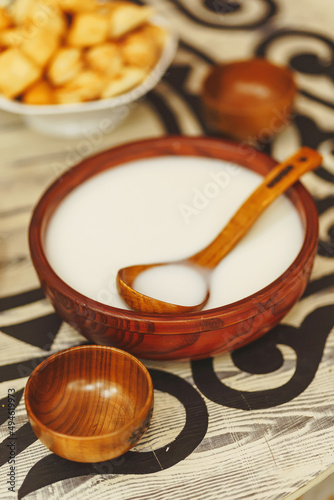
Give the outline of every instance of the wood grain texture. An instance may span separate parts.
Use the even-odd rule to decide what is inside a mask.
[[[34,431],[41,441],[54,453],[70,460],[81,462],[100,462],[120,456],[134,446],[148,428],[153,409],[153,385],[148,371],[137,359],[127,353],[114,348],[98,346],[82,346],[68,349],[55,354],[44,361],[33,371],[27,383],[25,391],[25,403],[29,419]]]
[[[67,172],[46,191],[35,208],[29,230],[29,241],[32,260],[45,293],[60,316],[90,340],[98,344],[115,346],[145,359],[196,359],[203,358],[240,347],[258,338],[278,323],[291,308],[302,294],[308,281],[317,247],[318,227],[318,218],[313,199],[298,181],[287,193],[299,213],[305,228],[305,236],[301,251],[290,267],[277,279],[265,288],[247,298],[220,308],[187,314],[149,314],[120,309],[97,302],[78,293],[60,279],[49,265],[44,249],[44,235],[50,218],[65,196],[84,181],[99,173],[132,160],[169,155],[180,155],[216,158],[237,163],[265,175],[277,164],[269,156],[252,149],[245,153],[238,143],[203,137],[168,136],[124,145],[99,154],[84,161]]]
[[[253,363],[242,362],[232,353],[216,355],[213,365],[216,378],[225,390],[220,406],[204,396],[194,381],[191,363],[172,361],[145,361],[146,367],[158,371],[160,380],[154,379],[155,395],[154,414],[148,432],[130,452],[114,460],[96,464],[77,464],[53,455],[35,436],[28,422],[23,397],[16,407],[16,492],[8,492],[8,451],[9,435],[6,421],[0,427],[0,499],[26,498],[30,500],[72,499],[129,500],[137,499],[166,500],[293,500],[334,471],[333,404],[334,369],[333,291],[334,277],[333,240],[330,229],[334,222],[333,202],[334,190],[332,143],[333,129],[332,61],[334,4],[332,0],[293,2],[286,0],[239,2],[240,10],[218,13],[203,7],[204,3],[184,0],[158,0],[154,3],[170,18],[181,36],[181,44],[174,64],[160,85],[132,111],[131,118],[109,135],[83,136],[80,141],[50,139],[30,131],[17,116],[0,113],[0,144],[1,154],[0,177],[0,293],[2,309],[0,315],[0,379],[1,417],[6,417],[8,388],[14,388],[18,395],[25,386],[28,375],[43,359],[57,351],[87,341],[65,321],[56,333],[46,325],[39,332],[46,340],[38,347],[29,343],[30,330],[25,341],[26,323],[51,314],[53,308],[42,297],[35,272],[30,260],[27,239],[28,222],[34,205],[48,184],[83,157],[125,142],[166,134],[200,135],[208,133],[199,108],[199,84],[204,73],[212,64],[228,57],[232,60],[259,55],[292,67],[297,74],[299,89],[291,125],[271,143],[265,142],[260,146],[280,161],[304,144],[317,149],[324,155],[323,167],[316,172],[305,175],[303,181],[315,199],[319,211],[320,231],[319,250],[307,289],[282,322],[258,341],[244,348],[244,357]],[[2,327],[20,324],[21,340],[3,332]],[[320,484],[314,495],[304,500],[327,500]],[[183,452],[195,434],[199,437],[185,457]],[[201,383],[207,380],[208,372],[202,369]],[[242,401],[247,409],[236,408],[235,401]],[[203,419],[203,402],[207,409],[208,419]],[[258,404],[256,409],[248,404],[250,400]],[[247,160],[247,145],[242,147]],[[280,15],[272,17],[276,8]],[[185,385],[194,392],[185,392]],[[227,388],[233,393],[226,395]]]
[[[253,58],[249,60],[237,61],[217,65],[209,70],[208,74],[204,81],[201,93],[206,120],[213,129],[224,133],[241,141],[251,142],[256,139],[263,140],[263,134],[268,138],[273,136],[284,129],[289,123],[294,100],[297,88],[292,72],[286,67],[276,65],[269,61],[258,58]]]

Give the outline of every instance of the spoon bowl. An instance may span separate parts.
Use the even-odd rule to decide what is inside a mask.
[[[119,293],[123,299],[131,309],[146,312],[160,312],[172,314],[179,313],[196,312],[202,310],[207,303],[210,297],[209,282],[209,274],[205,268],[197,266],[189,260],[175,261],[175,265],[189,267],[202,275],[205,282],[206,288],[206,292],[203,300],[197,304],[188,306],[186,305],[174,304],[145,295],[134,288],[134,284],[138,276],[146,271],[163,266],[169,266],[169,263],[158,263],[154,264],[129,266],[118,271],[116,278],[117,288]]]
[[[260,185],[241,206],[225,227],[209,245],[194,255],[175,264],[190,266],[205,275],[207,287],[204,299],[198,304],[187,306],[166,302],[144,294],[135,289],[135,281],[138,276],[150,269],[158,268],[172,263],[162,263],[130,266],[119,270],[116,279],[118,292],[128,306],[135,310],[147,313],[160,313],[177,314],[189,312],[198,312],[204,307],[210,296],[208,271],[214,269],[219,262],[232,250],[253,225],[265,209],[280,195],[293,184],[305,173],[319,166],[323,157],[317,152],[307,147],[303,147],[295,154],[283,162],[277,165],[269,172]]]

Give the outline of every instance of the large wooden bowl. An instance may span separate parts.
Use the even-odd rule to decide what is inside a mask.
[[[137,443],[149,425],[153,407],[153,387],[151,378],[146,368],[134,356],[115,348],[94,345],[75,347],[54,354],[37,366],[28,379],[25,391],[25,402],[29,420],[36,435],[50,450],[66,459],[81,462],[96,462],[108,460],[122,455]]]
[[[276,163],[273,159],[244,145],[206,137],[174,137],[170,136],[123,145],[85,160],[68,171],[47,190],[35,208],[31,222],[29,233],[31,256],[44,291],[61,317],[94,343],[119,347],[137,356],[148,359],[197,359],[212,356],[222,352],[238,348],[256,339],[279,323],[303,293],[309,277],[317,248],[318,226],[317,212],[311,196],[301,184],[297,182],[286,194],[297,209],[305,229],[304,241],[300,252],[292,264],[280,277],[258,292],[229,305],[194,313],[175,315],[143,314],[102,304],[79,293],[62,281],[52,269],[47,259],[44,248],[45,231],[52,215],[65,196],[83,182],[96,174],[124,163],[139,159],[169,155],[185,155],[216,158],[237,163],[263,175]]]

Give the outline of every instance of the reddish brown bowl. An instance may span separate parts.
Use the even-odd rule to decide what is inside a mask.
[[[32,260],[45,293],[60,316],[75,327],[78,331],[94,343],[118,347],[145,359],[200,359],[238,348],[258,338],[277,324],[287,313],[303,293],[309,277],[317,248],[318,220],[316,208],[307,190],[298,181],[286,194],[297,209],[305,229],[304,241],[300,252],[290,267],[277,279],[261,290],[243,299],[228,305],[195,313],[175,315],[147,314],[130,311],[102,304],[77,292],[58,277],[49,264],[44,249],[44,239],[47,226],[52,215],[65,196],[83,182],[96,174],[118,165],[139,159],[169,155],[183,155],[215,158],[237,163],[264,176],[275,163],[273,159],[244,145],[205,137],[168,137],[146,140],[120,146],[87,159],[68,171],[47,190],[34,210],[29,231],[29,240]]]
[[[285,128],[290,121],[293,103],[296,92],[296,85],[291,71],[287,68],[276,65],[264,59],[255,58],[215,66],[210,70],[203,84],[202,93],[204,112],[208,124],[212,128],[242,141],[252,143],[258,140],[266,142],[273,136]]]
[[[88,345],[70,348],[52,355],[41,363],[30,375],[25,390],[25,403],[30,423],[36,435],[50,450],[66,459],[81,462],[98,462],[108,460],[122,455],[136,444],[147,429],[152,415],[153,405],[153,385],[149,372],[137,358],[121,350],[105,346]]]

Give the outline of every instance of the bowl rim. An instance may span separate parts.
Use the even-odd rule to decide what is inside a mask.
[[[152,17],[151,23],[166,29],[167,33],[166,41],[159,60],[142,83],[129,91],[112,98],[94,100],[81,103],[36,105],[25,104],[19,101],[7,98],[0,94],[0,109],[9,112],[31,116],[46,116],[83,113],[108,109],[112,109],[129,104],[139,99],[149,92],[159,81],[172,62],[175,56],[178,44],[178,39],[177,34],[170,21],[158,14]]]
[[[32,419],[39,428],[44,430],[48,433],[62,438],[78,440],[92,441],[103,440],[109,437],[116,436],[130,428],[135,420],[143,421],[147,417],[151,407],[153,407],[154,391],[153,382],[150,374],[148,370],[140,360],[135,356],[126,351],[115,347],[95,344],[73,346],[54,353],[40,363],[32,372],[29,377],[25,387],[25,404],[28,416]],[[55,359],[67,354],[79,350],[110,351],[128,358],[132,362],[138,365],[143,373],[148,384],[148,395],[143,406],[135,417],[118,429],[114,431],[94,436],[74,435],[64,433],[54,430],[39,420],[32,409],[30,402],[31,394],[31,386],[33,379],[39,375],[41,370],[47,369],[48,365],[52,364]]]
[[[264,58],[259,57],[255,57],[250,59],[242,59],[229,62],[211,67],[207,73],[203,81],[201,91],[202,98],[205,105],[221,112],[240,116],[254,113],[254,110],[272,108],[274,102],[279,109],[283,102],[293,103],[292,102],[297,90],[297,87],[293,73],[288,67],[276,64]],[[208,86],[211,78],[214,78],[216,72],[221,70],[240,67],[253,68],[259,65],[268,68],[284,76],[287,86],[277,98],[273,99],[265,100],[261,103],[259,103],[238,107],[234,105],[230,105],[228,101],[223,101],[213,96],[208,90]]]
[[[256,158],[256,162],[267,170],[278,163],[272,157],[245,144],[223,139],[205,136],[168,135],[156,138],[151,138],[123,144],[104,151],[85,159],[66,171],[47,188],[35,207],[31,219],[28,233],[31,258],[41,281],[41,276],[55,289],[81,308],[75,314],[90,320],[90,314],[84,314],[84,310],[93,310],[95,314],[132,322],[148,322],[163,326],[187,324],[190,329],[186,332],[178,332],[192,334],[196,333],[193,328],[197,327],[197,332],[206,332],[197,324],[203,320],[213,320],[213,324],[207,327],[208,331],[221,329],[221,324],[214,325],[214,319],[223,319],[237,313],[239,317],[248,314],[247,318],[255,317],[254,305],[260,302],[281,283],[281,288],[289,286],[288,276],[296,276],[300,273],[304,273],[304,263],[316,253],[318,238],[318,215],[313,199],[307,189],[298,181],[286,192],[300,201],[303,211],[302,215],[297,209],[305,231],[303,243],[299,253],[289,267],[275,280],[256,292],[235,302],[214,308],[200,311],[175,314],[153,314],[123,309],[102,303],[90,298],[75,290],[60,278],[52,268],[48,261],[44,250],[43,239],[48,221],[64,197],[77,187],[78,183],[72,182],[77,174],[81,174],[81,183],[110,168],[147,157],[147,152],[156,147],[153,157],[177,154],[189,156],[189,153],[178,153],[182,145],[186,147],[195,144],[203,154],[197,156],[209,157],[207,148],[225,154],[237,151],[241,154],[243,149]],[[151,335],[172,335],[176,332],[162,331],[151,331]],[[48,200],[55,196],[54,206],[49,214]],[[247,168],[247,161],[238,163]],[[273,300],[272,305],[281,301]],[[228,325],[237,324],[236,320]],[[64,193],[64,181],[67,187]],[[94,169],[90,166],[94,161]],[[159,153],[155,152],[158,147]]]

